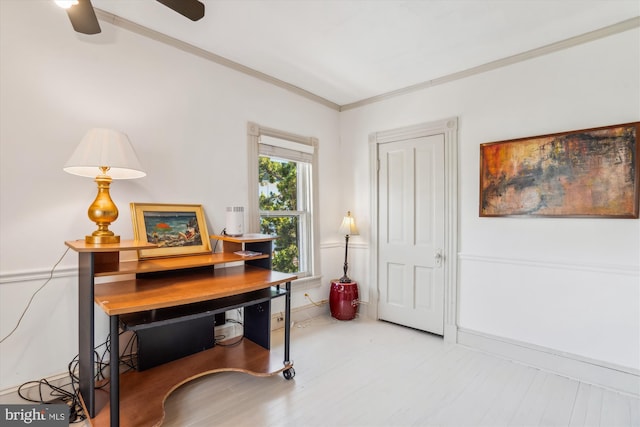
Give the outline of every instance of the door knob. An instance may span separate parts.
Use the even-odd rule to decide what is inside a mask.
[[[436,267],[440,267],[442,265],[443,257],[442,248],[441,250],[440,248],[435,251],[434,259],[435,257],[435,263]]]

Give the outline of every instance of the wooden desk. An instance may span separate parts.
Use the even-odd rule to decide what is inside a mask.
[[[281,273],[250,266],[236,266],[195,273],[149,279],[137,279],[100,284],[96,286],[94,297],[95,301],[104,311],[109,316],[118,315],[218,299],[229,296],[242,294],[286,283],[296,277],[289,274]]]
[[[271,271],[271,236],[250,235],[243,237],[211,236],[223,241],[223,253],[120,262],[119,252],[150,248],[154,246],[135,241],[124,241],[118,244],[98,245],[87,244],[83,241],[69,241],[64,243],[79,254],[79,374],[81,400],[92,426],[138,426],[160,425],[164,417],[163,403],[167,396],[180,385],[192,379],[215,372],[234,370],[261,376],[275,375],[281,372],[289,380],[295,375],[289,355],[291,282],[295,275]],[[119,373],[119,363],[110,363],[110,381],[107,400],[106,393],[95,389],[94,370],[94,302],[110,316],[110,337],[117,337],[121,326],[125,330],[159,329],[161,334],[168,326],[241,307],[245,309],[245,329],[242,344],[234,347],[216,347],[163,364],[141,372]],[[285,340],[284,359],[279,364],[270,352],[270,301],[285,296]],[[136,275],[133,279],[95,284],[95,278],[126,275]],[[119,346],[117,339],[111,339],[110,360],[118,360]],[[250,257],[233,254],[239,250],[251,250],[262,254]],[[226,268],[213,268],[217,265],[241,261],[245,264]]]

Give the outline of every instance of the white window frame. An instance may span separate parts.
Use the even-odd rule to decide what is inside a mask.
[[[250,233],[260,233],[260,224],[258,172],[260,154],[296,161],[303,161],[311,164],[311,174],[299,174],[298,189],[298,200],[304,200],[309,209],[305,211],[270,211],[263,214],[278,216],[303,215],[307,216],[307,221],[301,221],[300,224],[310,224],[310,227],[302,227],[300,239],[300,268],[305,272],[298,277],[307,279],[319,276],[320,266],[319,262],[318,223],[314,217],[314,211],[318,205],[316,188],[317,182],[318,142],[317,138],[301,136],[278,130],[261,126],[255,123],[248,123],[247,129],[249,172],[248,190],[249,195],[247,218],[248,222],[246,230]],[[305,177],[309,177],[311,182],[307,182]]]

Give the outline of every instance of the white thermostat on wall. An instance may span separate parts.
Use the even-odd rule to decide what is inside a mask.
[[[226,224],[225,231],[227,235],[234,236],[242,236],[244,232],[244,207],[239,207],[226,207]]]

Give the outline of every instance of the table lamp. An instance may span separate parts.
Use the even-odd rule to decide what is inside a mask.
[[[345,235],[345,257],[343,270],[344,274],[340,280],[340,283],[348,283],[352,281],[347,275],[348,265],[347,260],[349,235],[359,235],[358,230],[355,224],[355,219],[351,215],[350,211],[348,211],[346,216],[344,217],[339,229],[339,233]]]
[[[119,243],[121,238],[108,229],[109,225],[118,218],[118,210],[110,196],[109,189],[112,179],[133,179],[145,176],[135,152],[126,134],[110,129],[94,128],[87,132],[74,152],[63,168],[66,172],[76,175],[94,178],[98,188],[98,194],[88,210],[88,217],[99,226],[92,234],[86,236],[85,241],[92,244]]]

